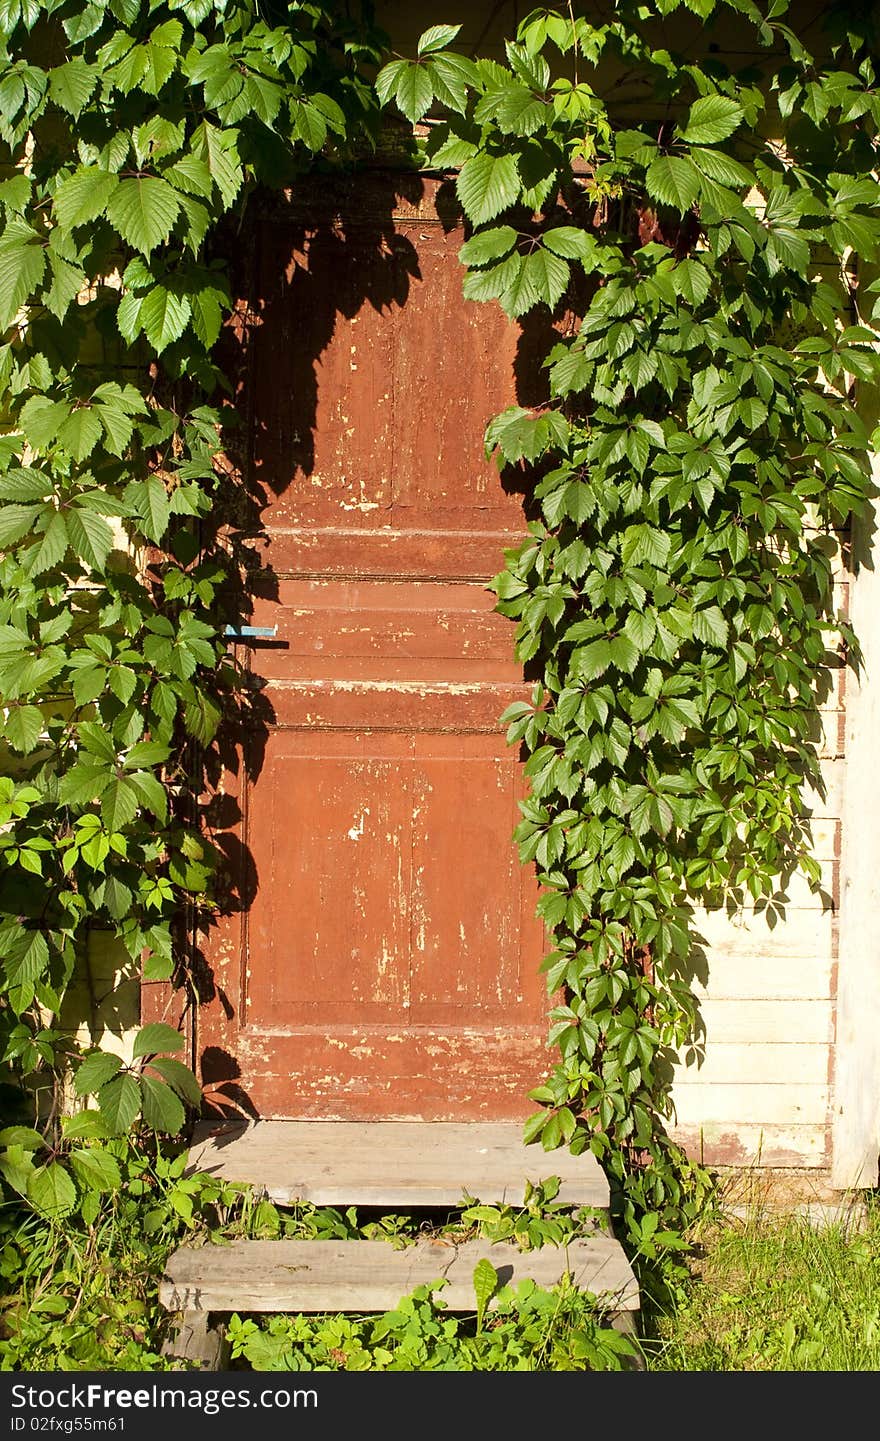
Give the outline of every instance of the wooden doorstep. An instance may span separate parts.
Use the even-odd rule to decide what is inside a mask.
[[[188,1363],[201,1371],[216,1371],[226,1369],[229,1358],[229,1349],[223,1324],[211,1326],[207,1311],[188,1311],[182,1315],[173,1332],[162,1345],[161,1354],[173,1360]]]
[[[526,1181],[535,1183],[555,1175],[562,1179],[557,1199],[567,1205],[606,1209],[609,1203],[608,1183],[597,1161],[589,1152],[574,1158],[565,1147],[546,1153],[539,1145],[524,1146],[519,1123],[261,1121],[223,1125],[204,1123],[197,1127],[189,1157],[189,1170],[253,1185],[255,1190],[282,1206],[302,1201],[318,1205],[408,1207],[461,1206],[466,1195],[487,1204],[522,1205]]]
[[[191,1312],[380,1313],[392,1309],[417,1286],[446,1280],[437,1297],[449,1311],[471,1312],[476,1310],[472,1273],[478,1261],[486,1257],[498,1271],[500,1284],[514,1284],[528,1277],[544,1288],[557,1284],[568,1271],[578,1289],[593,1293],[608,1311],[615,1314],[639,1311],[638,1285],[620,1244],[610,1236],[598,1234],[563,1247],[549,1246],[523,1253],[510,1243],[475,1240],[452,1245],[425,1238],[397,1251],[386,1241],[238,1241],[225,1246],[181,1247],[170,1258],[159,1289],[159,1300],[166,1309]]]

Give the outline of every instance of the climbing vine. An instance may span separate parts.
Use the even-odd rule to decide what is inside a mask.
[[[88,1206],[114,1181],[112,1160],[88,1141],[136,1122],[174,1133],[199,1095],[169,1026],[143,1027],[132,1066],[97,1048],[81,1055],[63,1026],[64,997],[86,960],[90,927],[109,928],[150,978],[187,977],[182,917],[209,894],[215,861],[198,808],[199,768],[223,718],[248,709],[248,691],[224,647],[222,598],[235,571],[222,540],[234,400],[218,353],[233,295],[216,237],[226,216],[241,216],[252,187],[292,185],[307,166],[349,164],[379,130],[379,108],[395,106],[414,127],[412,163],[451,174],[471,232],[461,251],[466,297],[549,318],[545,400],[511,408],[488,426],[487,453],[529,477],[529,534],[493,584],[535,693],[505,714],[510,742],[525,745],[530,791],[517,836],[523,861],[536,866],[553,947],[545,962],[557,1061],[526,1133],[546,1146],[590,1147],[618,1183],[633,1228],[641,1215],[681,1218],[686,1162],[668,1138],[670,1059],[697,1034],[690,968],[702,905],[771,903],[796,867],[821,884],[810,850],[808,786],[820,787],[818,709],[845,651],[858,655],[835,595],[831,552],[871,495],[868,431],[855,409],[854,383],[879,376],[870,284],[860,286],[856,320],[846,278],[876,255],[880,105],[868,19],[829,6],[827,34],[790,28],[786,0],[663,0],[532,12],[505,46],[503,61],[464,54],[458,25],[433,25],[406,59],[341,6],[220,0],[0,0],[0,206],[0,390],[0,675],[8,772],[0,781],[0,930],[3,1056],[10,1078],[39,1095],[29,1123],[5,1132],[4,1179],[43,1210]],[[68,1071],[99,1108],[58,1125],[57,1078]]]
[[[441,48],[456,39],[455,26],[426,32],[415,61],[396,59],[380,73],[377,90],[417,123],[439,99],[448,112],[424,142],[428,164],[457,166],[456,192],[474,231],[462,248],[465,294],[521,317],[541,307],[565,321],[547,356],[547,402],[508,410],[488,426],[487,449],[503,467],[538,469],[530,534],[495,581],[500,611],[516,620],[516,652],[537,680],[532,701],[507,710],[508,740],[525,744],[530,793],[517,834],[522,860],[536,864],[554,949],[544,962],[560,1059],[537,1099],[526,1136],[593,1150],[619,1185],[627,1213],[682,1214],[684,1161],[668,1136],[670,1059],[695,1039],[697,1018],[689,965],[700,933],[696,905],[771,904],[796,867],[819,889],[821,870],[810,852],[808,785],[821,789],[817,703],[829,693],[843,646],[855,646],[835,596],[831,556],[853,513],[863,513],[869,494],[869,435],[855,408],[853,382],[878,378],[877,333],[852,319],[843,266],[877,255],[877,139],[880,105],[869,32],[839,10],[820,63],[786,23],[784,0],[762,12],[749,0],[660,0],[597,23],[581,14],[534,11],[506,46],[506,60],[465,61]],[[718,53],[698,64],[683,59],[704,25],[728,11],[745,23],[730,48],[758,52],[739,73]],[[677,11],[677,55],[665,19]]]
[[[331,5],[269,5],[240,0],[109,0],[4,0],[0,7],[0,201],[4,214],[0,248],[0,383],[5,434],[0,439],[0,686],[7,773],[0,781],[0,948],[3,970],[2,1055],[11,1081],[36,1095],[30,1121],[5,1131],[4,1178],[42,1210],[97,1209],[99,1194],[118,1180],[112,1154],[83,1142],[142,1123],[174,1134],[201,1097],[194,1076],[177,1056],[184,1039],[166,1023],[141,1028],[131,1066],[102,1048],[82,1055],[65,1022],[67,997],[90,963],[90,932],[108,930],[147,979],[187,979],[186,924],[190,908],[205,901],[216,862],[197,803],[201,759],[222,722],[248,710],[249,699],[224,640],[221,596],[235,581],[234,558],[220,536],[228,477],[223,434],[235,416],[229,386],[214,353],[233,299],[223,262],[210,252],[220,221],[239,216],[256,184],[287,185],[317,154],[338,151],[350,126],[360,133],[376,103],[357,70],[361,59],[379,58]],[[70,1072],[78,1094],[97,1096],[98,1109],[58,1122],[58,1088]]]

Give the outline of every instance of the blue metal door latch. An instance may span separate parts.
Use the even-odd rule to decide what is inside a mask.
[[[227,625],[224,630],[225,636],[239,640],[254,638],[275,638],[278,629],[277,624],[272,627],[262,627],[246,625]]]

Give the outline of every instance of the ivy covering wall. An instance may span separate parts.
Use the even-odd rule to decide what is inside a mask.
[[[218,351],[234,296],[214,238],[230,217],[246,235],[248,199],[259,186],[290,187],[307,167],[355,167],[390,110],[428,126],[411,163],[451,173],[470,233],[461,251],[465,295],[520,317],[575,308],[579,322],[547,348],[547,404],[507,411],[488,426],[487,453],[531,477],[534,519],[494,585],[535,696],[506,714],[510,742],[525,744],[531,793],[517,835],[523,862],[537,868],[553,948],[545,962],[557,1058],[526,1136],[596,1152],[620,1187],[632,1227],[682,1218],[689,1167],[668,1139],[670,1057],[692,1034],[695,1004],[688,980],[695,903],[766,899],[795,866],[818,886],[804,787],[818,784],[818,707],[836,664],[859,653],[834,600],[830,544],[870,502],[869,435],[855,408],[855,385],[879,375],[870,286],[860,292],[861,323],[849,325],[839,273],[876,256],[879,105],[869,7],[834,5],[802,34],[785,0],[661,0],[532,12],[508,39],[504,63],[463,52],[458,25],[432,25],[409,55],[346,6],[216,0],[0,0],[0,389],[0,674],[4,747],[0,794],[1,1043],[8,1087],[24,1104],[20,1124],[4,1131],[3,1179],[43,1211],[96,1207],[116,1168],[101,1139],[137,1124],[175,1134],[200,1095],[171,1027],[143,1027],[130,1065],[96,1048],[82,1055],[58,1022],[93,926],[112,930],[148,978],[187,981],[193,911],[210,907],[215,858],[197,799],[219,725],[249,703],[225,644],[220,596],[235,552],[220,543],[234,477],[226,457],[235,401]],[[97,1108],[61,1121],[59,1082],[68,1073]]]

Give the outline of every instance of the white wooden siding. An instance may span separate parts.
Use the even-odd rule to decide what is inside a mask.
[[[820,862],[824,897],[813,893],[802,874],[791,876],[779,907],[757,907],[749,900],[732,915],[725,910],[696,910],[693,925],[703,940],[694,955],[695,987],[705,1032],[701,1057],[682,1057],[674,1081],[675,1134],[694,1157],[715,1164],[824,1169],[830,1165],[830,1131],[836,1015],[840,826],[845,784],[844,758],[846,674],[838,669],[822,709],[819,750],[825,795],[810,789],[806,798],[813,812],[813,855]],[[838,601],[845,603],[848,589],[840,584]]]

